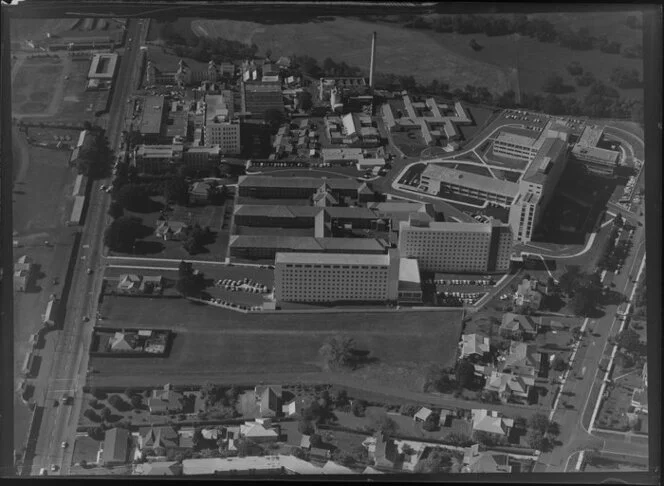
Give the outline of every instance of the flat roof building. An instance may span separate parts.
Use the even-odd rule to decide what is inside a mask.
[[[604,175],[613,175],[615,169],[618,165],[620,158],[620,152],[612,150],[601,148],[597,146],[603,136],[604,127],[600,126],[586,126],[579,139],[572,149],[572,154],[576,160],[582,162],[588,171]]]
[[[143,136],[149,138],[160,137],[162,125],[164,121],[164,112],[165,96],[149,96],[144,98],[143,109],[138,129]]]
[[[98,79],[111,80],[115,74],[118,58],[118,53],[103,53],[93,55],[91,65],[88,74],[88,79]]]
[[[205,145],[219,145],[223,154],[239,154],[241,151],[240,124],[239,120],[234,119],[233,98],[232,91],[224,91],[219,95],[206,95],[206,102],[205,129]]]
[[[244,197],[267,198],[287,198],[292,199],[312,197],[323,186],[336,198],[342,198],[346,197],[364,202],[373,200],[375,196],[373,191],[365,184],[359,183],[353,179],[341,178],[287,177],[277,177],[257,175],[239,176],[238,183],[239,195]]]
[[[512,241],[511,232],[508,226],[500,223],[469,223],[421,221],[411,217],[408,221],[400,221],[399,226],[398,247],[403,257],[416,259],[421,270],[433,272],[460,272],[469,273],[502,272],[509,270]]]
[[[437,195],[443,190],[447,190],[455,194],[486,200],[505,206],[510,205],[519,190],[519,184],[486,176],[480,175],[430,163],[422,173],[420,179],[420,188],[432,195]]]
[[[139,145],[136,149],[133,164],[140,173],[154,174],[169,172],[183,161],[183,144],[171,144],[169,145]]]
[[[408,258],[400,258],[399,263],[399,271],[398,298],[399,302],[410,303],[422,303],[422,292],[420,270],[416,259]]]
[[[271,110],[275,110],[281,113],[285,112],[284,101],[280,83],[273,84],[269,83],[262,84],[250,83],[242,83],[241,92],[241,104],[243,113],[249,115],[259,118],[265,118],[267,112]]]
[[[398,251],[391,249],[386,255],[364,254],[293,253],[277,253],[275,261],[275,300],[285,302],[377,302],[396,301],[398,296],[399,262]]]
[[[274,260],[277,252],[329,253],[346,254],[385,254],[387,250],[387,243],[377,239],[367,238],[336,238],[326,237],[320,238],[310,237],[272,236],[232,235],[229,242],[230,256],[251,259],[267,259]]]

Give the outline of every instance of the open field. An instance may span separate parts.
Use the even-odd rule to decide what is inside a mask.
[[[20,67],[12,85],[12,103],[14,113],[27,115],[43,113],[48,110],[56,100],[55,98],[65,70],[65,62],[60,58],[35,58],[26,59]]]
[[[17,18],[12,20],[11,25],[11,38],[12,42],[27,40],[35,40],[43,37],[47,33],[60,33],[71,29],[80,21],[77,19],[33,19]]]
[[[446,79],[452,84],[457,80],[463,80],[458,87],[462,87],[467,83],[502,92],[509,87],[508,76],[501,67],[466,58],[447,49],[444,43],[437,42],[424,32],[407,29],[388,24],[373,23],[348,18],[331,21],[290,24],[264,25],[252,22],[224,20],[189,19],[183,18],[173,25],[180,31],[192,29],[197,36],[218,37],[250,44],[255,43],[259,48],[259,53],[264,53],[269,48],[275,57],[291,55],[310,55],[321,63],[327,57],[359,67],[367,74],[370,57],[371,32],[375,30],[378,38],[376,68],[378,72],[406,75],[418,73],[421,80]],[[151,28],[149,40],[158,39],[158,25]],[[358,38],[358,32],[366,33]],[[416,50],[409,46],[417,46]]]
[[[281,373],[314,372],[321,370],[317,351],[327,338],[344,332],[355,340],[358,349],[369,351],[371,357],[388,364],[439,362],[447,365],[454,360],[460,325],[459,318],[461,311],[406,313],[367,313],[243,314],[203,305],[198,305],[180,300],[142,299],[129,308],[118,298],[106,298],[102,307],[105,326],[146,326],[172,329],[177,333],[168,359],[108,358],[91,358],[91,366],[100,371],[94,381],[103,381],[104,375],[132,375],[137,383],[149,384],[151,379],[163,376],[187,376],[191,383],[214,377],[223,380],[249,373],[262,373],[265,380],[276,379]]]

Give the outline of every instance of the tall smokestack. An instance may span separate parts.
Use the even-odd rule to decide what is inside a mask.
[[[369,80],[369,84],[370,88],[374,88],[374,77],[375,65],[376,43],[376,36],[378,35],[374,31],[372,37],[371,58],[370,69]]]

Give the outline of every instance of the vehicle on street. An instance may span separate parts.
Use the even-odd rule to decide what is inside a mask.
[[[55,464],[52,464],[51,467],[51,471],[55,472],[56,471],[60,468]]]
[[[48,475],[47,472],[46,468],[41,468],[39,472],[39,475],[42,476],[46,476]]]
[[[61,444],[61,448],[66,449],[68,447],[68,443],[65,441],[64,440]]]
[[[89,274],[87,275],[92,274],[92,269],[88,267],[86,271],[86,273]]]

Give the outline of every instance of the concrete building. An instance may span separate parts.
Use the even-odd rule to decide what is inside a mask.
[[[403,107],[403,116],[399,117],[396,116],[390,103],[385,103],[382,107],[382,115],[387,128],[392,132],[416,130],[420,131],[425,143],[432,146],[438,142],[448,142],[459,139],[461,135],[457,126],[471,124],[472,120],[467,113],[460,102],[456,102],[452,105],[437,103],[434,98],[428,98],[424,101],[413,101],[408,95],[404,95],[401,100]]]
[[[182,163],[184,149],[182,144],[172,144],[170,145],[139,145],[136,149],[133,164],[140,173],[153,174],[165,173],[172,170]]]
[[[489,201],[504,206],[509,206],[519,191],[519,184],[508,181],[495,179],[491,177],[471,173],[444,166],[429,164],[420,176],[420,189],[432,195],[438,195],[447,191],[453,194],[472,197],[477,199]]]
[[[542,215],[552,197],[568,161],[568,145],[566,140],[559,138],[546,138],[537,154],[530,163],[518,185],[518,193],[510,209],[509,216],[509,223],[512,228],[516,240],[520,242],[530,242],[535,229],[539,223]]]
[[[279,177],[251,175],[238,177],[239,196],[243,197],[264,198],[286,198],[291,199],[310,198],[324,186],[336,199],[347,198],[362,202],[373,201],[375,197],[374,192],[365,184],[347,178]]]
[[[469,273],[504,272],[509,269],[512,245],[510,228],[501,223],[468,223],[423,221],[412,217],[407,221],[400,221],[398,247],[403,257],[416,258],[421,270],[436,272],[464,272]]]
[[[165,96],[149,96],[144,98],[143,103],[143,108],[140,121],[138,125],[138,130],[141,134],[147,143],[159,143],[161,136],[163,122],[164,124],[165,112],[164,108],[165,102]]]
[[[230,256],[251,259],[267,259],[274,260],[277,253],[295,252],[302,253],[325,253],[348,254],[385,254],[387,250],[387,244],[378,239],[362,238],[301,237],[285,236],[266,236],[232,235],[229,242]]]
[[[247,115],[257,118],[265,118],[267,112],[271,110],[275,110],[283,114],[285,110],[283,96],[280,84],[265,83],[261,84],[243,82],[241,88],[241,100],[242,112]]]
[[[287,253],[277,253],[275,263],[275,297],[277,301],[288,302],[375,302],[396,301],[398,297],[399,269],[399,258],[397,250],[390,250],[387,255],[363,254]]]
[[[93,55],[91,65],[88,74],[88,79],[96,79],[111,80],[114,76],[117,65],[118,57],[118,53],[104,53]]]
[[[224,91],[219,95],[210,95],[206,96],[205,146],[219,145],[223,154],[238,154],[241,152],[240,137],[240,120],[234,119],[233,100],[232,92],[228,91]]]
[[[604,127],[598,126],[588,126],[584,128],[581,136],[572,149],[572,154],[575,160],[583,164],[588,171],[603,175],[613,175],[615,169],[618,165],[620,158],[620,152],[612,150],[601,148],[597,146],[603,135]]]
[[[328,138],[332,144],[341,144],[356,147],[367,148],[380,146],[381,142],[380,132],[373,124],[371,116],[365,114],[349,113],[342,116],[329,116],[325,118],[326,131]]]
[[[416,259],[406,258],[399,258],[399,265],[398,296],[398,302],[413,304],[421,303],[423,295],[422,291],[420,270]]]
[[[219,145],[210,145],[212,146],[198,147],[190,147],[185,150],[183,154],[183,161],[186,166],[198,170],[212,168],[218,165],[221,160],[222,150]]]

